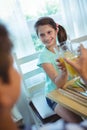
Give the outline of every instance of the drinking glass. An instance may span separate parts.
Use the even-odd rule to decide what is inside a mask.
[[[78,48],[76,48],[74,49],[70,42],[62,42],[64,43],[60,43],[60,46],[56,46],[54,49],[55,53],[56,53],[57,57],[58,58],[60,62],[64,63],[68,72],[70,77],[73,78],[78,77],[79,76],[75,69],[70,65],[64,61],[64,58],[67,58],[73,61],[74,63],[78,58],[79,56],[76,49]]]

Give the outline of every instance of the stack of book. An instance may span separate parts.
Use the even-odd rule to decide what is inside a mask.
[[[60,89],[58,89],[60,93],[68,97],[69,98],[70,98],[75,101],[87,107],[87,86],[84,85],[80,80],[80,78],[78,78],[73,80],[72,80],[67,83],[68,84],[64,86],[64,89],[58,88]]]

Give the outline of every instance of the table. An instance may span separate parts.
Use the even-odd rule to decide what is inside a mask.
[[[47,94],[47,97],[53,100],[58,103],[59,103],[66,108],[81,116],[85,118],[87,118],[87,107],[82,105],[82,104],[79,103],[67,97],[59,92],[57,88],[56,90],[54,90],[51,92]]]

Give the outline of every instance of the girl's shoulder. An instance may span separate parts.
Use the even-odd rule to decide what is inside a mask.
[[[39,55],[39,57],[45,56],[49,55],[49,51],[44,47],[41,51]]]

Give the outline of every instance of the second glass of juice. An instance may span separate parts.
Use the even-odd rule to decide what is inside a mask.
[[[64,61],[65,65],[70,76],[71,77],[73,78],[78,76],[78,74],[76,70],[70,65]],[[65,55],[65,57],[73,61],[73,62],[77,62],[76,61],[78,58],[79,57],[74,54],[70,52],[66,52]],[[67,53],[67,54],[66,55],[66,53]]]

